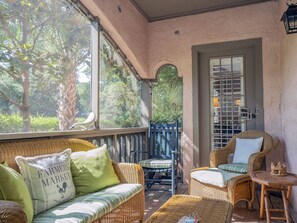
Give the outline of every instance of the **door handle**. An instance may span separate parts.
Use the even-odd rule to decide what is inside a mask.
[[[248,107],[242,106],[240,108],[240,115],[241,119],[245,120],[249,120],[254,119],[256,118],[256,114],[258,113],[252,113]]]

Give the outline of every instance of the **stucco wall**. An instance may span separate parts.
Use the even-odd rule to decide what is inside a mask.
[[[257,38],[262,38],[263,63],[264,103],[265,130],[274,136],[281,136],[280,95],[281,82],[280,69],[280,60],[279,53],[280,51],[278,29],[279,25],[278,6],[276,1],[269,2],[222,10],[190,16],[150,23],[149,28],[149,73],[153,78],[159,66],[166,62],[170,62],[178,67],[179,75],[183,76],[184,86],[184,100],[183,104],[184,108],[184,124],[183,128],[184,132],[184,169],[185,179],[188,178],[190,171],[193,167],[193,148],[197,150],[197,146],[193,145],[193,137],[198,137],[193,135],[193,115],[198,115],[192,113],[193,108],[192,99],[192,60],[191,47],[194,45]],[[179,34],[174,33],[178,30]]]
[[[148,73],[148,22],[131,3],[130,1],[124,0],[80,0],[94,15],[99,17],[101,23],[107,32],[108,32],[123,51],[141,76],[146,78]]]
[[[297,173],[297,118],[296,114],[297,110],[297,88],[296,90],[297,82],[297,34],[286,35],[285,30],[282,23],[280,24],[281,44],[281,72],[282,76],[281,78],[282,86],[281,90],[282,114],[282,138],[285,148],[285,160],[287,165],[290,172]],[[291,204],[293,205],[295,212],[295,219],[297,215],[297,190],[294,186],[293,191],[291,198],[292,200]],[[285,2],[280,1],[279,18],[282,14],[287,8]]]

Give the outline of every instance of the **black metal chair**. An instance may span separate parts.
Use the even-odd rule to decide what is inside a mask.
[[[139,163],[142,167],[144,171],[145,175],[145,183],[148,189],[155,183],[163,184],[162,183],[168,184],[170,182],[172,195],[174,195],[177,188],[178,182],[178,178],[177,174],[179,143],[178,144],[179,137],[178,120],[173,124],[157,124],[150,122],[148,133],[148,149],[147,153],[148,155],[148,159],[139,161]]]

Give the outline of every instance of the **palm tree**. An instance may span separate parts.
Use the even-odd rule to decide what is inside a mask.
[[[53,52],[57,57],[58,76],[62,77],[58,86],[59,93],[57,114],[59,121],[59,126],[60,130],[68,130],[75,122],[77,112],[77,74],[79,70],[86,69],[90,64],[90,41],[91,21],[81,14],[75,9],[69,5],[68,1],[56,1],[49,9],[52,24],[57,24],[54,26],[48,26],[47,34],[45,37],[51,49],[47,49]]]

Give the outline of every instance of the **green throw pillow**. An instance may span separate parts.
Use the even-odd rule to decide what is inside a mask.
[[[8,161],[3,161],[1,164],[6,167],[9,167],[8,163],[6,162]]]
[[[113,168],[111,160],[109,154],[105,144],[103,147],[98,148],[87,151],[75,152],[71,154],[71,170],[74,183],[76,190],[76,194],[79,195],[85,194],[97,191],[101,189],[115,184],[119,184],[120,182]]]
[[[28,221],[28,222],[32,222],[33,216],[33,207],[32,202],[29,191],[25,182],[22,176],[17,172],[13,169],[9,167],[6,167],[0,164],[0,193],[5,201],[6,200],[17,202],[21,207],[23,207],[27,217]]]
[[[6,167],[8,167],[8,165],[6,161],[3,161],[1,164]],[[2,193],[0,189],[0,200],[4,200],[3,194]]]

